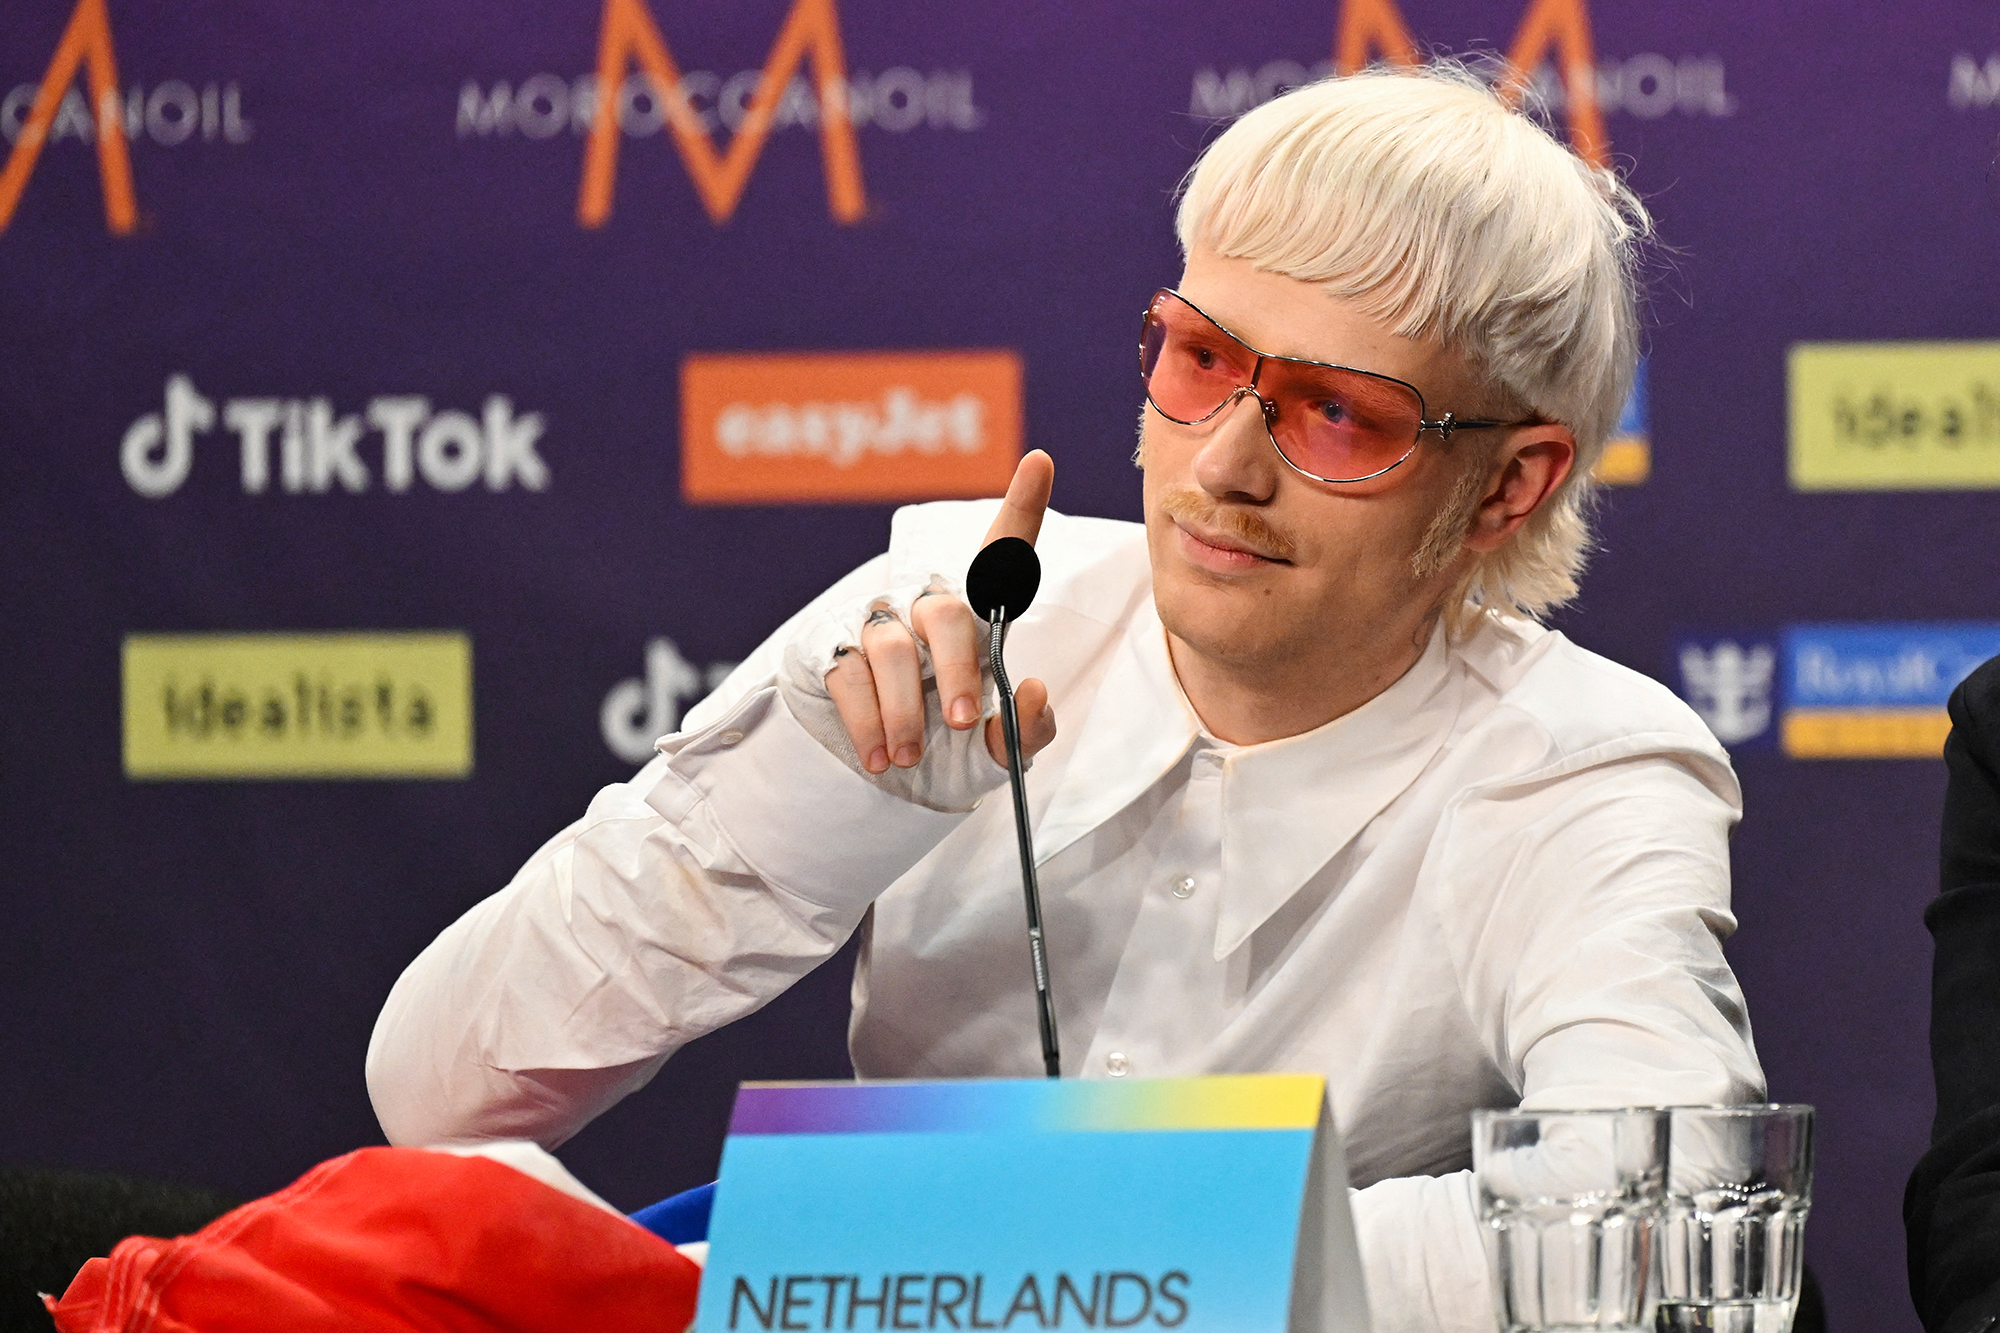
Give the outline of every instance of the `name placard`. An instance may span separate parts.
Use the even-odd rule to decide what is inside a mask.
[[[746,1084],[739,1093],[722,1161],[695,1333],[905,1333],[1135,1330],[1139,1333],[1367,1333],[1369,1324],[1340,1154],[1319,1076],[1249,1075],[1154,1081],[1010,1081]]]

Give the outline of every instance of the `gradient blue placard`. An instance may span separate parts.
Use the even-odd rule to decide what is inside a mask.
[[[1243,1097],[1218,1098],[1203,1079],[1127,1085],[1116,1103],[1084,1085],[1032,1081],[744,1088],[723,1159],[696,1333],[886,1333],[890,1330],[1171,1329],[1192,1333],[1276,1333],[1288,1326],[1296,1246],[1324,1088],[1312,1078],[1310,1115],[1270,1114],[1271,1098],[1242,1115]]]

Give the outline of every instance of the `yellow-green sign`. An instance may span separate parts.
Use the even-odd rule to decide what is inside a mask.
[[[1789,451],[1791,484],[1798,490],[2000,489],[2000,341],[1957,342],[1803,343],[1792,346],[1789,359]]]
[[[130,779],[466,777],[472,770],[471,645],[466,635],[454,632],[293,634],[134,634],[123,643],[124,769]]]

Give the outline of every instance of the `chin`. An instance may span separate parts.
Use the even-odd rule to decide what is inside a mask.
[[[1182,578],[1160,578],[1156,572],[1154,584],[1155,606],[1167,633],[1204,657],[1220,661],[1246,661],[1261,658],[1293,619],[1273,598],[1260,596],[1246,587],[1213,584]]]

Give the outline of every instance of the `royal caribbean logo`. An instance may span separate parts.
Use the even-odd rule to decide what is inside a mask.
[[[1901,624],[1797,624],[1774,636],[1732,635],[1685,639],[1676,646],[1673,665],[1678,692],[1703,717],[1719,740],[1733,748],[1778,743],[1786,755],[1800,759],[1871,758],[1938,758],[1950,726],[1946,706],[1952,690],[1984,661],[2000,654],[2000,623]]]
[[[1641,357],[1637,363],[1633,384],[1614,430],[1593,470],[1594,479],[1605,485],[1637,485],[1647,480],[1651,471],[1651,449],[1649,409],[1649,367],[1647,358]]]
[[[1778,644],[1748,635],[1682,641],[1675,650],[1673,665],[1678,681],[1678,693],[1697,711],[1719,741],[1730,748],[1768,740],[1773,728]]]

